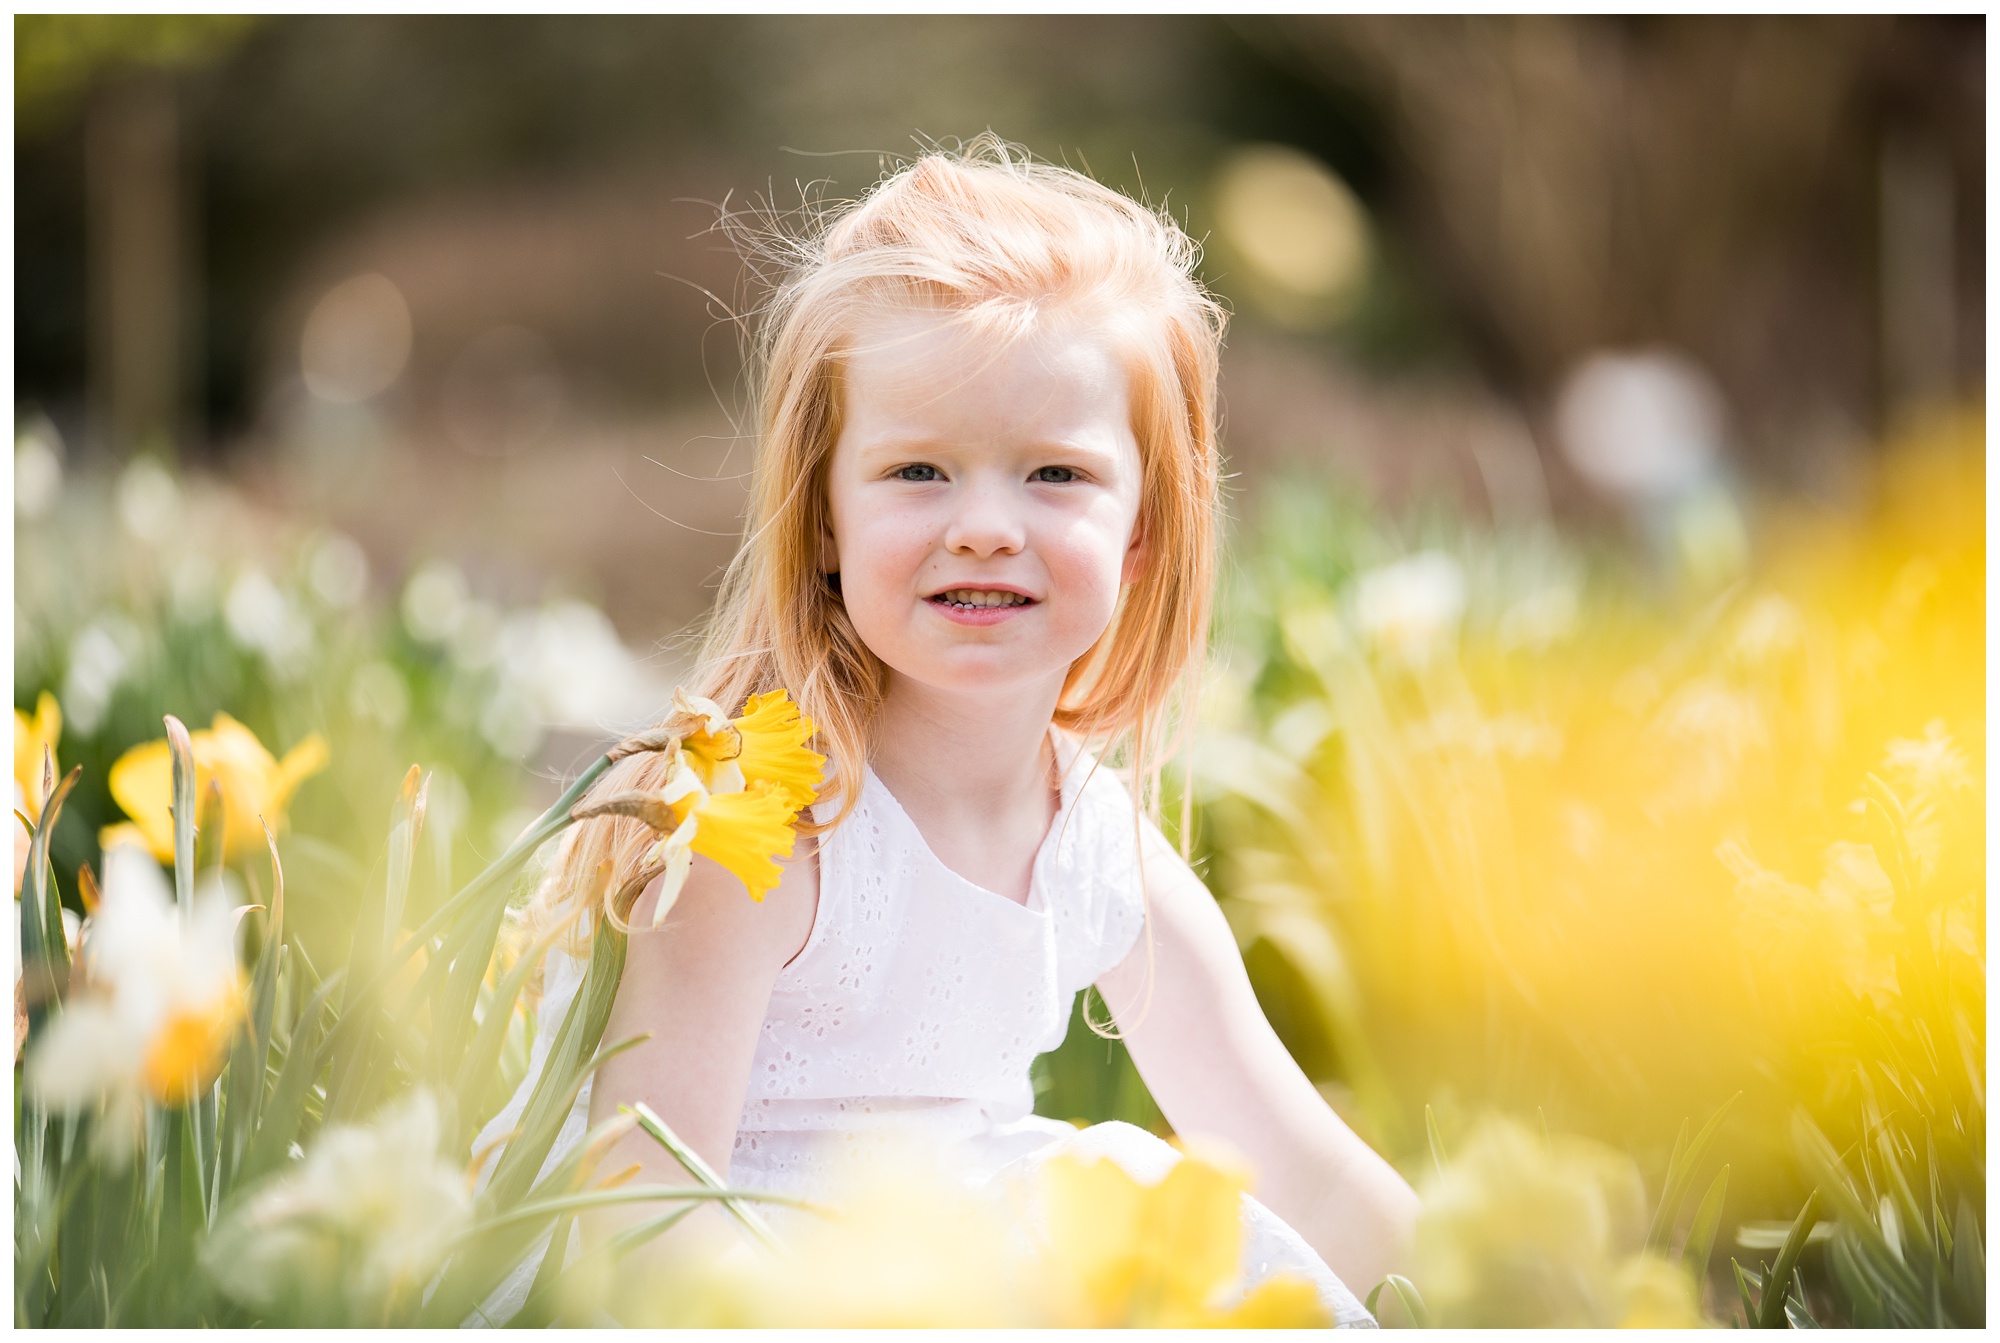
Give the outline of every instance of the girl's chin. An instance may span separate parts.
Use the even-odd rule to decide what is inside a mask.
[[[903,682],[905,688],[934,694],[977,699],[995,706],[1014,696],[1040,700],[1059,694],[1072,660],[1053,661],[1043,649],[1032,650],[1036,656],[1019,656],[1016,650],[1003,650],[1012,656],[967,657],[966,652],[1001,654],[1003,649],[958,650],[947,656],[886,658],[895,681]]]

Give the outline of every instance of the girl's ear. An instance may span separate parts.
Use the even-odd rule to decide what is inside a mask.
[[[1134,583],[1150,558],[1150,552],[1142,519],[1134,522],[1132,535],[1123,559],[1121,569],[1121,584],[1128,585]]]
[[[823,529],[820,538],[817,566],[823,574],[834,575],[839,572],[840,567],[837,547],[829,529]]]

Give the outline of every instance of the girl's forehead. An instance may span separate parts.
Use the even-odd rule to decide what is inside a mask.
[[[1028,315],[1028,320],[1012,323],[956,313],[908,309],[878,314],[858,329],[843,356],[842,380],[847,415],[948,416],[996,401],[1012,404],[1019,412],[1063,416],[1106,414],[1122,418],[1127,404],[1127,373],[1113,329],[1062,314]]]

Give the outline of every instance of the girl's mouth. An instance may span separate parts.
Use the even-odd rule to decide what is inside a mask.
[[[1033,600],[1023,594],[1011,591],[982,589],[961,588],[947,590],[933,595],[926,600],[938,605],[965,612],[1006,609],[1032,604]]]

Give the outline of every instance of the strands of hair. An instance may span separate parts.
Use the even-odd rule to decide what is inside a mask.
[[[912,304],[966,323],[996,343],[1018,338],[1057,320],[1090,323],[1110,332],[1124,357],[1143,475],[1138,525],[1149,556],[1144,572],[1126,588],[1108,630],[1069,671],[1055,721],[1129,769],[1146,807],[1157,811],[1159,766],[1178,746],[1206,646],[1218,521],[1217,369],[1226,313],[1194,277],[1200,248],[1173,220],[1071,169],[1041,162],[988,132],[953,150],[934,146],[851,202],[814,202],[787,216],[768,209],[723,214],[720,227],[739,245],[759,300],[740,319],[750,336],[757,451],[743,542],[723,578],[688,687],[736,711],[752,694],[787,687],[817,727],[816,749],[830,757],[824,797],[839,801],[831,819],[799,823],[808,834],[836,827],[853,806],[887,672],[859,638],[818,561],[829,527],[825,476],[841,424],[842,362],[869,319]],[[529,924],[586,923],[595,911],[593,875],[607,859],[621,888],[654,838],[640,822],[605,817],[572,827],[527,912]],[[600,793],[662,786],[660,756],[623,760],[596,785]]]

